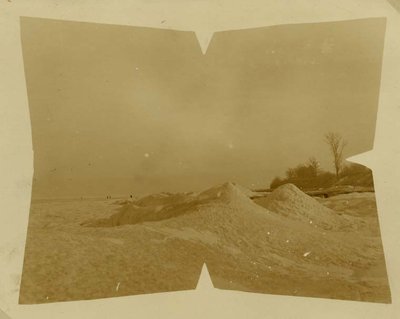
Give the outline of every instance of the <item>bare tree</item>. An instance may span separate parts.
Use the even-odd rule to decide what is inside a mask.
[[[337,133],[330,132],[326,134],[325,135],[325,141],[328,145],[330,149],[331,153],[333,157],[333,163],[335,168],[336,178],[338,178],[343,166],[343,150],[347,143],[347,142],[341,135]]]
[[[288,168],[286,171],[286,176],[288,179],[295,178],[296,176],[296,170],[293,168]]]
[[[310,157],[308,160],[308,167],[310,167],[311,168],[313,177],[317,177],[319,175],[320,169],[320,164],[315,157]]]

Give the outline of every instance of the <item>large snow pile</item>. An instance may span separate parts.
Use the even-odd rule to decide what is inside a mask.
[[[226,208],[237,210],[250,213],[269,213],[264,209],[255,203],[248,197],[253,193],[249,190],[233,183],[226,183],[209,189],[199,194],[190,193],[174,194],[163,193],[154,195],[150,195],[133,202],[129,202],[122,206],[118,212],[110,217],[105,219],[100,219],[84,223],[85,226],[99,226],[108,227],[154,221],[159,221],[176,217],[186,214],[197,212],[201,209],[203,211],[222,211]]]
[[[326,207],[310,196],[309,196],[292,184],[284,184],[276,189],[269,195],[263,198],[256,199],[256,202],[269,210],[288,218],[312,225],[315,227],[320,227],[326,229],[340,229],[344,227],[352,227],[345,217],[337,215],[338,213]]]
[[[390,301],[390,291],[388,287],[383,254],[376,215],[365,216],[366,206],[357,205],[357,212],[349,215],[337,209],[332,197],[328,203],[334,210],[325,207],[292,185],[283,186],[264,199],[250,200],[251,191],[233,183],[226,183],[197,194],[157,194],[120,204],[98,201],[82,201],[41,203],[32,211],[24,265],[24,276],[21,287],[21,302],[26,303],[89,299],[136,294],[192,289],[196,286],[200,269],[205,261],[217,288],[256,292],[373,301]],[[355,225],[359,218],[372,228],[365,227],[355,231],[342,225]],[[340,199],[341,207],[353,210],[350,197]],[[83,225],[96,227],[84,227],[78,226],[88,218],[97,218]]]

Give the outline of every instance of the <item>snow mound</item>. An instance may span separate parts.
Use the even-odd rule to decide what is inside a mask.
[[[257,199],[255,202],[271,211],[288,218],[312,225],[314,227],[319,227],[325,229],[336,229],[346,227],[346,220],[335,212],[321,204],[318,201],[304,193],[293,184],[284,184],[276,189],[268,196],[261,199]]]
[[[153,194],[145,196],[134,202],[135,205],[144,207],[151,206],[166,205],[171,204],[178,203],[192,199],[193,195],[193,193],[167,193],[163,192],[165,193]]]
[[[249,197],[252,192],[241,186],[229,182],[211,188],[198,194],[191,193],[169,194],[164,193],[147,196],[137,201],[125,205],[115,214],[108,218],[84,223],[85,226],[104,227],[108,227],[147,222],[154,222],[172,218],[191,213],[197,213],[205,215],[211,212],[221,213],[225,215],[235,212],[244,215],[251,213],[264,213],[268,211],[253,202]]]
[[[252,202],[249,198],[249,194],[251,191],[243,187],[231,182],[226,183],[213,187],[203,192],[198,195],[198,199],[203,200],[212,200],[229,201],[227,202],[233,201],[237,201]]]
[[[293,184],[286,184],[279,187],[268,196],[252,200],[251,197],[253,192],[235,183],[227,182],[204,191],[198,194],[192,193],[179,193],[175,194],[165,193],[150,195],[133,202],[128,202],[120,207],[119,211],[108,218],[82,223],[86,226],[101,227],[109,227],[148,222],[158,222],[179,217],[185,215],[194,214],[201,219],[208,220],[213,223],[222,224],[227,220],[238,219],[241,225],[248,222],[248,219],[255,218],[268,219],[268,223],[272,222],[287,223],[291,221],[299,222],[314,228],[319,228],[327,230],[341,230],[351,227],[351,222],[304,193]]]

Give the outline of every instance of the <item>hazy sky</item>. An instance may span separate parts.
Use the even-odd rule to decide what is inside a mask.
[[[316,156],[323,168],[332,170],[329,150],[323,140],[324,133],[331,131],[339,132],[349,141],[344,155],[349,156],[372,149],[378,101],[382,52],[385,26],[385,19],[368,19],[342,22],[290,25],[215,33],[206,55],[202,55],[196,35],[192,32],[26,18],[21,21],[23,50],[33,137],[34,161],[34,183],[33,196],[90,196],[110,194],[142,194],[151,192],[200,190],[227,181],[234,181],[249,187],[267,187],[274,176],[284,174],[286,169],[306,161],[311,156]]]

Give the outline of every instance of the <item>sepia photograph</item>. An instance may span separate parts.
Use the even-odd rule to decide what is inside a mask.
[[[206,263],[214,288],[254,293],[335,299],[390,304],[391,296],[379,223],[373,173],[370,168],[347,159],[373,149],[379,98],[386,18],[378,18],[312,23],[290,24],[215,32],[203,51],[194,32],[165,29],[21,17],[21,39],[34,153],[32,193],[19,299],[19,304],[37,304],[191,290],[196,288],[202,267]]]

